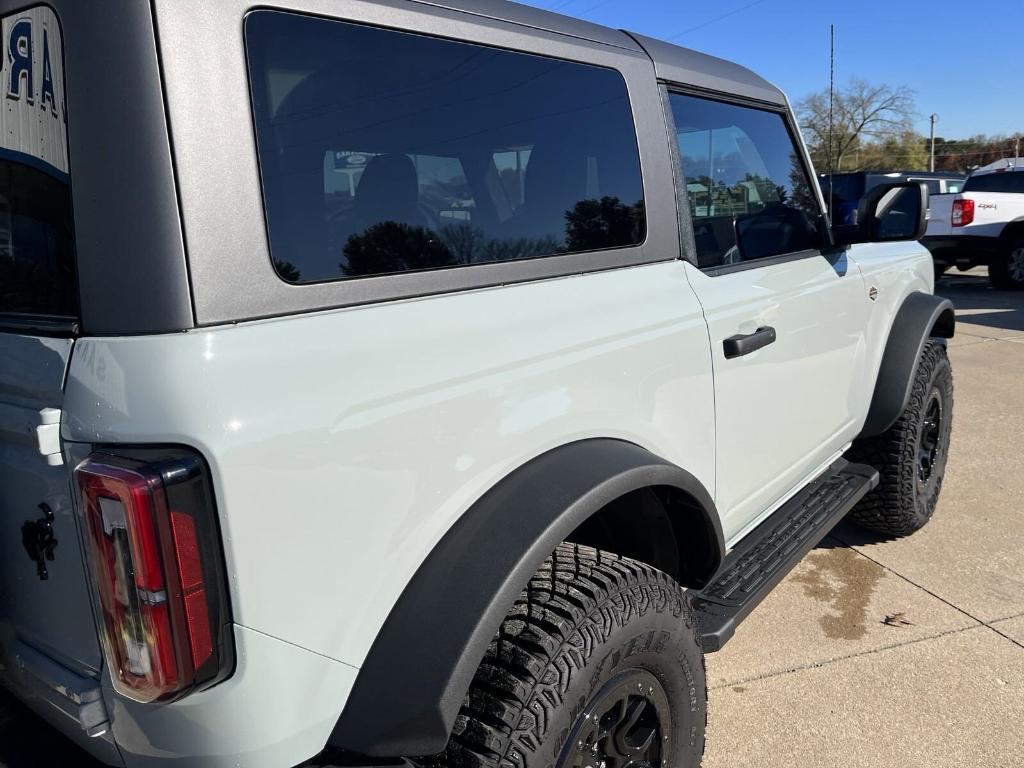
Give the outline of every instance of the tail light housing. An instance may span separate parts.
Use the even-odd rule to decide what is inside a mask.
[[[74,470],[81,511],[84,515],[89,565],[96,593],[101,640],[114,687],[122,695],[140,702],[169,701],[226,678],[234,664],[224,567],[208,472],[202,458],[187,451],[140,451],[147,456],[94,453]]]
[[[975,201],[971,199],[959,199],[953,201],[952,212],[952,226],[957,227],[965,226],[973,223],[975,215]]]

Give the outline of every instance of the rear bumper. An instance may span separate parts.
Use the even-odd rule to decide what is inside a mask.
[[[114,694],[105,675],[99,700],[109,720],[103,734],[90,738],[79,719],[80,710],[67,686],[95,690],[97,681],[77,678],[39,653],[15,669],[6,662],[0,676],[15,695],[65,735],[102,762],[133,768],[166,768],[170,764],[199,768],[289,768],[303,763],[323,751],[354,683],[357,669],[247,628],[234,626],[238,665],[230,678],[208,690],[167,705],[139,704]],[[55,666],[66,682],[55,684],[45,670]]]
[[[963,267],[968,267],[988,263],[992,257],[1000,252],[1001,241],[998,237],[973,235],[946,235],[934,237],[925,237],[921,242],[931,253],[935,262],[946,265],[955,265]]]
[[[101,687],[96,679],[79,675],[31,647],[17,641],[6,646],[0,664],[0,682],[23,703],[78,746],[100,761],[110,765],[123,765],[122,761],[111,736]]]

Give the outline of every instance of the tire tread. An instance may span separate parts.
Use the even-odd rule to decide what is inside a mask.
[[[931,500],[918,500],[916,489],[916,450],[922,414],[933,385],[939,379],[948,379],[949,409],[946,418],[952,419],[952,381],[945,343],[929,341],[922,352],[908,405],[893,426],[883,434],[856,441],[847,456],[853,460],[879,469],[880,481],[878,487],[865,496],[849,515],[850,519],[864,527],[891,537],[906,536],[921,528],[930,519],[942,482],[942,474],[938,478]]]
[[[630,559],[577,544],[563,543],[546,559],[509,612],[489,646],[461,707],[445,754],[417,761],[419,765],[453,768],[534,768],[538,765],[536,751],[549,735],[549,726],[575,678],[585,670],[599,648],[615,629],[650,611],[668,611],[695,635],[695,623],[685,591],[671,578],[652,567]]]

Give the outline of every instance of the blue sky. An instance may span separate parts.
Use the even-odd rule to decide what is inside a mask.
[[[918,130],[927,135],[929,113],[938,113],[937,136],[960,138],[979,133],[1011,135],[1024,130],[1024,68],[1020,32],[1024,27],[1024,0],[992,0],[982,3],[947,0],[721,0],[689,3],[685,0],[530,0],[527,4],[664,39],[748,66],[786,91],[793,102],[828,84],[828,24],[836,23],[837,83],[855,75],[874,83],[908,86],[916,92]]]

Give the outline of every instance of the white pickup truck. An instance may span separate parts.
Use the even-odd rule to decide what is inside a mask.
[[[961,271],[982,264],[988,265],[993,286],[1001,289],[1024,290],[1024,162],[1018,159],[1005,159],[984,167],[972,174],[959,194],[935,195],[931,197],[931,216],[923,243],[932,253],[938,275],[955,264]]]

